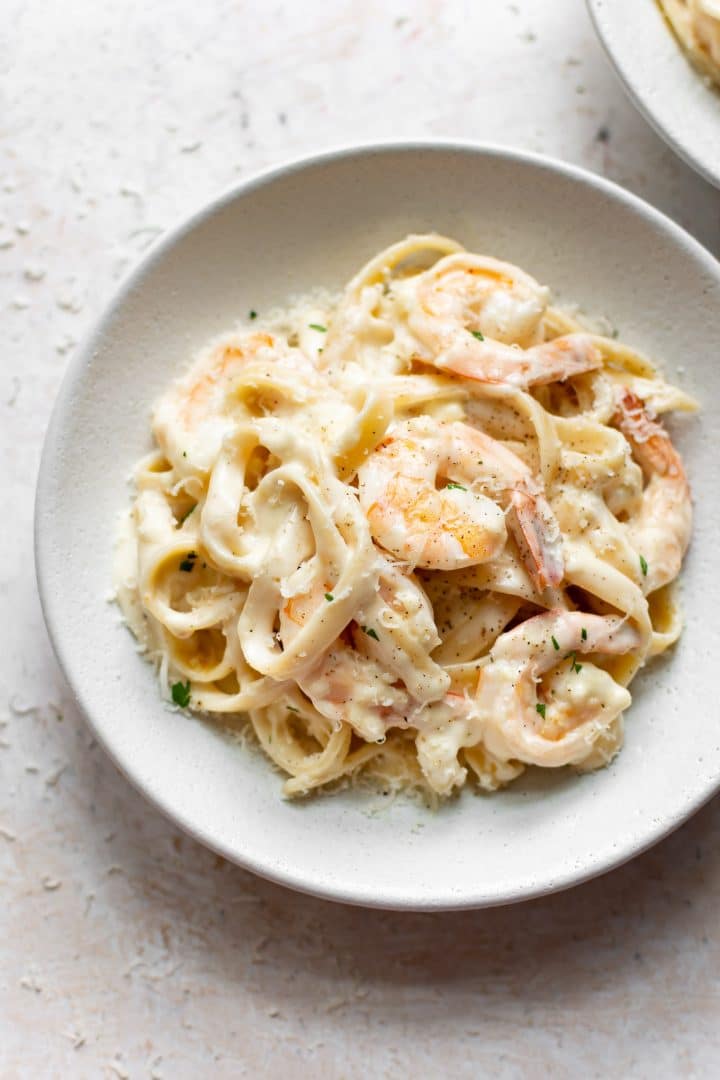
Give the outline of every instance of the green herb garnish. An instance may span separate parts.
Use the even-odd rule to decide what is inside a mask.
[[[587,639],[587,632],[586,628],[583,627],[581,630],[581,640],[586,641]]]
[[[191,695],[190,692],[190,682],[188,679],[186,683],[178,682],[174,683],[171,688],[172,701],[181,708],[186,708],[189,704]]]
[[[295,712],[293,713],[298,713],[299,709],[296,707],[292,705],[287,705],[286,707],[288,711]]]
[[[327,327],[320,324],[310,323],[309,328],[313,329],[319,332],[323,332],[323,333],[327,332]]]
[[[257,317],[257,313],[254,309],[249,311],[249,319],[254,321]]]
[[[640,565],[643,576],[647,576],[648,570],[648,564],[646,560],[643,555],[640,555],[639,558]]]
[[[377,632],[371,627],[363,626],[360,628],[370,637],[377,641],[380,641]]]
[[[325,593],[325,597],[326,601],[331,602],[335,599],[333,594],[328,592],[329,593]]]
[[[462,485],[455,482],[448,482],[446,485],[446,489],[455,489],[463,491],[467,491],[467,488]]]
[[[546,704],[537,702],[536,705],[536,710],[539,715],[544,719],[546,714]]]
[[[582,665],[577,663],[576,658],[576,653],[577,652],[573,651],[566,655],[565,659],[570,659],[571,663],[570,668],[572,672],[579,673],[582,669]]]
[[[192,551],[187,554],[186,558],[181,561],[179,569],[184,572],[191,572],[194,568],[195,561],[197,558],[197,552]]]
[[[556,651],[559,651],[560,647],[560,646],[557,640],[553,635],[551,639],[553,646]]]
[[[470,333],[477,339],[481,341],[485,340],[484,336],[481,331],[477,330],[471,330]]]

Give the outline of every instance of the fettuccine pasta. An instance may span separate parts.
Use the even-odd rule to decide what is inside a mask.
[[[720,0],[659,0],[662,9],[690,60],[700,72],[720,85]]]
[[[128,623],[159,670],[164,695],[175,704],[234,723],[246,716],[263,749],[287,777],[283,791],[291,797],[363,773],[392,789],[414,787],[445,797],[471,780],[489,792],[517,778],[527,766],[596,768],[608,762],[621,746],[629,683],[640,666],[675,643],[682,627],[672,588],[690,538],[691,506],[685,469],[657,414],[695,408],[694,400],[662,379],[648,359],[610,337],[594,334],[550,303],[548,290],[518,267],[464,250],[447,237],[411,236],[370,260],[337,298],[319,292],[261,320],[253,312],[238,330],[214,342],[156,404],[152,421],[156,447],[134,470],[135,495],[117,546],[116,594]]]

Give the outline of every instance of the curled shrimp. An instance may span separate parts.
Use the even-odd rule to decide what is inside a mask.
[[[403,709],[408,697],[393,685],[395,677],[355,650],[350,632],[346,628],[311,665],[296,678],[297,685],[321,715],[339,727],[347,721],[360,736],[368,741],[378,741],[385,736],[387,715]],[[332,583],[315,581],[304,591],[290,595],[279,614],[279,638],[283,648],[289,647],[311,618],[316,618],[323,605],[335,602],[326,600]],[[294,588],[289,580],[287,589]]]
[[[548,290],[519,268],[491,257],[458,252],[440,259],[428,270],[423,273],[418,283],[417,294],[422,316],[438,323],[446,322],[451,333],[459,326],[471,328],[500,343],[509,344],[516,343],[526,347],[542,342],[541,325],[549,297]]]
[[[266,366],[272,380],[288,382],[288,391],[292,394],[293,380],[297,383],[297,371],[301,370],[305,379],[314,377],[314,367],[299,350],[289,348],[269,333],[255,332],[233,337],[202,355],[185,376],[178,380],[159,401],[153,414],[153,432],[159,445],[170,462],[182,473],[207,471],[212,467],[225,437],[237,423],[237,410],[233,395],[234,388],[253,362]]]
[[[442,259],[418,278],[415,295],[416,301],[410,308],[408,323],[418,340],[431,351],[430,363],[437,367],[481,382],[504,383],[523,388],[558,381],[600,367],[603,359],[589,334],[572,333],[544,343],[542,333],[542,318],[547,306],[547,290],[518,268],[491,258],[459,253]]]
[[[435,570],[451,570],[491,561],[503,550],[507,535],[504,510],[508,511],[508,523],[519,545],[521,554],[538,590],[559,584],[563,576],[562,548],[559,529],[539,484],[535,481],[529,468],[501,443],[463,423],[416,418],[398,424],[358,471],[360,501],[376,543],[411,565]],[[442,489],[436,487],[439,478],[447,483]]]
[[[664,427],[650,416],[641,399],[626,388],[620,388],[614,421],[631,446],[634,456],[648,479],[642,494],[640,509],[628,526],[629,538],[638,553],[638,576],[645,593],[650,593],[676,579],[689,543],[692,523],[692,509],[689,484],[682,460]]]
[[[297,684],[321,715],[337,724],[347,721],[360,736],[370,741],[383,740],[389,726],[407,726],[412,715],[425,704],[442,698],[449,686],[450,677],[429,655],[440,643],[429,602],[419,583],[383,557],[378,556],[378,591],[358,609],[354,620],[309,669],[298,676]],[[314,612],[336,602],[329,583],[315,582],[308,590],[289,597],[280,615],[280,640],[287,647]]]
[[[622,618],[564,611],[554,611],[533,617],[498,638],[489,654],[489,661],[481,670],[475,702],[484,745],[496,758],[550,767],[581,763],[591,755],[594,745],[630,704],[631,695],[604,670],[589,662],[577,663],[578,654],[624,655],[640,645],[640,633]]]

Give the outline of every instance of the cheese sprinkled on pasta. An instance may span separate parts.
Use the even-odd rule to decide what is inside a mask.
[[[691,506],[686,472],[657,414],[696,408],[693,399],[664,381],[646,358],[614,339],[591,332],[550,304],[548,290],[515,265],[467,252],[447,237],[411,236],[370,260],[337,298],[319,292],[265,319],[252,313],[246,325],[212,343],[157,403],[153,417],[154,450],[135,467],[133,506],[123,521],[116,557],[116,592],[125,618],[159,671],[165,697],[181,707],[231,720],[247,716],[264,751],[287,776],[283,791],[291,797],[363,772],[390,788],[416,787],[442,798],[470,780],[487,792],[513,781],[527,766],[596,768],[608,762],[621,746],[623,714],[631,702],[628,685],[639,666],[677,641],[682,624],[671,592],[690,538]]]

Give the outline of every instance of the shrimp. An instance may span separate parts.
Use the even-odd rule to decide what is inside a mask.
[[[378,557],[378,592],[355,613],[355,619],[307,671],[297,675],[297,684],[321,714],[335,723],[348,722],[359,735],[369,741],[383,740],[390,726],[407,726],[415,712],[425,704],[442,698],[450,685],[450,677],[429,655],[440,643],[429,602],[418,582],[383,557]],[[290,597],[280,613],[280,639],[286,647],[316,609],[334,602],[330,584],[317,582],[303,593]]]
[[[385,737],[386,725],[384,719],[385,714],[403,708],[407,696],[398,692],[393,685],[394,678],[374,663],[367,665],[354,651],[350,634],[346,628],[308,669],[296,676],[297,685],[312,703],[319,713],[339,727],[346,720],[360,736],[368,741],[377,741]],[[279,640],[286,649],[321,605],[334,602],[325,599],[331,594],[332,583],[315,581],[305,591],[289,596],[279,615]],[[288,580],[288,589],[293,587]]]
[[[638,576],[644,592],[648,594],[677,578],[689,543],[692,524],[692,509],[689,484],[682,460],[662,425],[650,417],[642,400],[626,388],[620,388],[614,422],[630,444],[634,455],[648,479],[642,494],[640,509],[628,525],[629,538],[638,553]]]
[[[337,725],[347,721],[359,736],[369,742],[384,741],[388,727],[401,724],[413,709],[411,699],[405,688],[395,686],[396,677],[376,661],[355,649],[353,638],[349,641],[343,636],[333,644],[309,672],[297,680],[297,685],[310,700],[319,713]]]
[[[521,389],[560,381],[599,368],[602,364],[602,359],[589,334],[577,333],[565,335],[526,350],[488,340],[478,340],[470,333],[466,336],[456,332],[448,336],[446,346],[439,342],[440,352],[430,361],[435,367],[482,383],[507,384]]]
[[[432,352],[430,363],[436,367],[483,383],[503,383],[523,388],[562,380],[601,367],[602,357],[589,334],[571,333],[544,343],[542,333],[542,318],[546,309],[548,294],[533,278],[511,265],[491,258],[461,253],[443,258],[420,277],[416,290],[416,302],[409,311],[408,324],[420,342]]]
[[[417,418],[399,423],[358,470],[360,502],[377,543],[411,565],[435,570],[452,570],[491,561],[503,550],[507,536],[504,508],[525,564],[538,590],[561,583],[563,572],[560,532],[548,502],[528,467],[502,444],[464,423]],[[436,488],[438,476],[447,481],[445,488]]]
[[[556,610],[533,617],[498,638],[489,654],[489,662],[481,669],[475,701],[484,745],[497,758],[550,767],[581,763],[590,756],[596,742],[631,703],[630,694],[605,671],[591,663],[576,663],[577,654],[624,655],[640,645],[639,631],[619,616],[605,616]],[[539,680],[550,672],[554,672],[542,685]]]
[[[469,326],[495,341],[509,345],[515,343],[526,347],[542,342],[541,322],[549,299],[548,290],[519,268],[491,257],[458,252],[440,259],[420,277],[417,290],[422,316],[449,324],[452,328]]]
[[[315,376],[314,366],[297,350],[290,349],[268,333],[254,332],[223,342],[200,358],[185,376],[176,382],[157,404],[153,418],[153,432],[166,457],[183,472],[205,472],[212,468],[226,434],[232,430],[237,419],[237,405],[232,398],[233,389],[253,361],[266,365],[272,376],[286,379],[301,368],[305,379]]]

